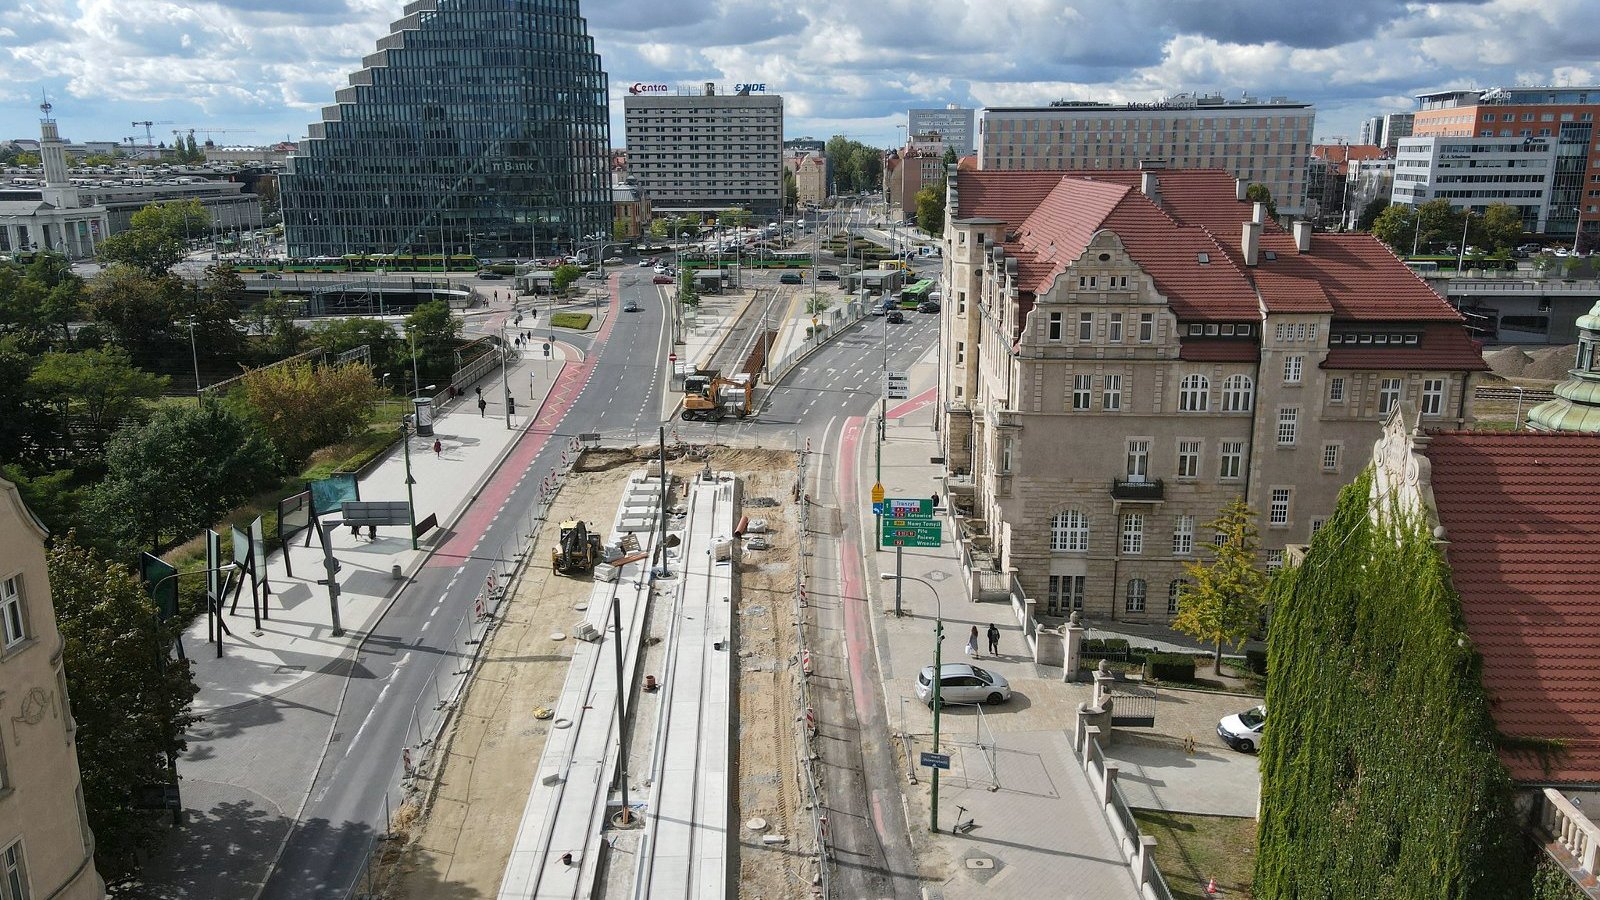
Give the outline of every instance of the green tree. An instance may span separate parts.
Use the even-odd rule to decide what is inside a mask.
[[[401,365],[405,348],[403,343],[388,323],[378,319],[355,317],[320,322],[312,327],[308,335],[310,343],[328,353],[331,357],[364,346],[368,347],[371,365],[375,372],[395,372]]]
[[[945,213],[945,193],[940,188],[940,183],[925,184],[915,195],[916,215],[918,228],[935,236],[942,235]]]
[[[783,205],[785,210],[792,213],[798,207],[798,187],[795,172],[785,164],[782,177],[783,183]]]
[[[1221,539],[1211,547],[1212,559],[1208,562],[1185,563],[1185,570],[1192,581],[1182,586],[1178,599],[1178,611],[1171,626],[1214,647],[1214,673],[1221,675],[1220,656],[1223,643],[1238,647],[1258,624],[1262,612],[1267,579],[1257,565],[1259,542],[1254,513],[1241,498],[1234,498],[1206,527]]]
[[[12,162],[13,165],[24,167],[36,167],[42,165],[42,159],[39,153],[30,151],[22,151],[17,153]]]
[[[1420,231],[1419,252],[1434,253],[1442,251],[1446,245],[1460,240],[1462,235],[1464,211],[1455,209],[1447,200],[1442,198],[1426,202],[1419,206],[1416,211],[1417,227]]]
[[[235,322],[239,317],[239,301],[245,294],[245,283],[229,263],[224,262],[208,266],[202,283],[193,295],[193,304],[188,313],[195,325],[196,346],[199,353],[215,358],[230,358],[237,355],[243,344],[244,337]]]
[[[255,191],[264,213],[269,215],[278,213],[280,209],[280,197],[276,176],[264,175],[255,180]]]
[[[29,382],[36,360],[34,354],[25,347],[16,335],[2,335],[0,339],[0,461],[15,462],[25,460],[37,464],[49,455],[49,449],[64,446],[65,437],[52,430],[50,421]]]
[[[1387,197],[1377,196],[1368,202],[1364,207],[1357,220],[1356,229],[1365,232],[1373,231],[1374,224],[1381,213],[1391,204]]]
[[[299,463],[315,450],[346,439],[365,426],[371,405],[378,397],[379,392],[370,367],[361,363],[319,367],[304,362],[253,370],[243,375],[243,395],[254,419],[262,424],[267,435],[291,463]]]
[[[1473,216],[1470,225],[1471,243],[1492,251],[1508,251],[1518,244],[1524,232],[1522,215],[1516,207],[1505,203],[1496,203],[1488,206],[1481,215]]]
[[[117,348],[71,352],[52,352],[41,355],[27,378],[27,388],[35,398],[54,409],[61,423],[80,422],[86,427],[85,441],[88,448],[97,449],[103,445],[119,421],[127,417],[141,417],[167,387],[169,379],[146,372],[136,367],[128,353]],[[71,432],[63,426],[63,436]]]
[[[671,226],[668,218],[656,218],[650,223],[649,230],[650,236],[657,239],[662,239],[671,235]]]
[[[425,373],[425,378],[433,378],[449,374],[453,368],[453,355],[462,323],[452,315],[447,303],[440,299],[419,305],[405,322],[405,329],[414,345],[419,369]]]
[[[1265,203],[1268,217],[1273,219],[1277,219],[1277,208],[1270,189],[1265,184],[1253,183],[1247,187],[1246,197],[1247,201]]]
[[[559,294],[565,292],[582,274],[582,269],[575,265],[565,263],[556,267],[552,274],[552,282],[555,292]]]
[[[154,276],[165,275],[184,258],[186,241],[198,239],[209,232],[212,218],[198,200],[149,204],[132,216],[128,230],[103,239],[99,246],[99,258],[106,263],[126,263]]]
[[[272,359],[284,359],[304,351],[306,331],[295,322],[295,303],[275,289],[246,317],[248,328],[266,337],[266,349]]]
[[[183,286],[175,277],[153,275],[130,264],[117,263],[109,266],[91,280],[86,296],[85,309],[93,319],[110,330],[116,341],[138,361],[145,362],[154,358],[161,347],[174,337],[175,321],[182,307]]]
[[[184,147],[184,154],[187,162],[196,163],[204,161],[204,155],[198,147],[193,132],[186,136]]]
[[[47,551],[47,567],[51,595],[63,646],[64,665],[75,730],[73,743],[81,774],[84,803],[95,839],[96,866],[108,882],[134,874],[140,857],[168,831],[141,803],[145,788],[171,784],[171,761],[187,747],[185,732],[200,719],[189,711],[197,691],[188,660],[173,659],[168,652],[183,630],[180,619],[158,622],[156,607],[135,575],[125,566],[106,562],[78,544],[70,533]]]
[[[84,290],[82,279],[73,273],[65,256],[41,252],[30,264],[0,263],[0,332],[18,335],[26,347],[40,351],[51,345],[63,347],[71,341],[68,326],[78,313]]]
[[[613,221],[612,235],[613,241],[619,242],[623,242],[630,239],[628,219],[623,217],[616,217]]]
[[[106,477],[94,490],[88,506],[107,535],[125,548],[162,547],[164,539],[177,544],[216,523],[226,512],[272,481],[281,470],[279,453],[243,415],[221,404],[162,406],[145,425],[121,428],[106,447]]]
[[[753,216],[750,211],[742,208],[726,210],[718,214],[718,225],[731,229],[746,227]]]
[[[825,152],[833,174],[836,191],[840,193],[856,193],[871,190],[877,186],[881,177],[882,156],[879,150],[837,134],[827,142]]]
[[[1415,211],[1411,206],[1403,204],[1391,204],[1376,216],[1370,229],[1372,234],[1391,248],[1397,255],[1404,256],[1410,255],[1413,246],[1420,243],[1417,235],[1418,219]]]

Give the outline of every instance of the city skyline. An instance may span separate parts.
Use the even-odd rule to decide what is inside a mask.
[[[910,5],[878,3],[871,15],[834,0],[793,8],[762,0],[683,3],[649,10],[626,0],[595,0],[582,5],[610,80],[611,129],[620,133],[623,97],[636,81],[689,87],[708,80],[724,85],[758,84],[785,97],[786,137],[844,135],[874,146],[897,145],[908,108],[955,104],[974,107],[1045,104],[1057,98],[1147,102],[1180,92],[1285,97],[1317,106],[1316,140],[1357,142],[1364,117],[1414,108],[1413,95],[1434,90],[1502,85],[1595,83],[1600,72],[1578,28],[1582,0],[1409,3],[1373,0],[1333,8],[1291,9],[1259,0],[1233,0],[1205,5],[1135,0],[1108,9],[1080,2],[1027,2],[995,15],[943,0]],[[69,140],[144,140],[144,128],[129,122],[150,120],[155,141],[171,143],[174,128],[225,144],[265,144],[302,138],[352,69],[403,10],[398,0],[344,0],[264,5],[252,0],[223,0],[203,7],[158,0],[116,5],[99,0],[47,0],[0,13],[0,47],[13,77],[0,91],[0,139],[37,136],[40,95],[47,91]],[[895,47],[879,46],[877,25],[894,22]]]

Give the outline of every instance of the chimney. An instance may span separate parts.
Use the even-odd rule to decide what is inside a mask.
[[[1261,231],[1263,226],[1260,222],[1247,222],[1242,224],[1242,238],[1241,247],[1245,265],[1250,268],[1257,265]]]
[[[1251,222],[1258,226],[1263,225],[1267,217],[1267,212],[1265,203],[1256,201],[1253,205]]]
[[[715,96],[716,91],[714,82],[704,82],[704,96]]]
[[[1243,203],[1247,198],[1248,184],[1245,180],[1236,178],[1236,200]]]
[[[1159,206],[1161,202],[1158,176],[1153,172],[1146,171],[1141,173],[1140,191],[1151,201]]]
[[[1309,221],[1297,220],[1292,225],[1293,234],[1298,253],[1309,253],[1311,249],[1312,233],[1312,225]]]

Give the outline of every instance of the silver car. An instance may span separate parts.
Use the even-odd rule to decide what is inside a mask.
[[[1003,676],[973,665],[964,663],[948,663],[942,665],[942,674],[940,687],[940,702],[946,704],[997,704],[1006,702],[1011,696],[1011,687]],[[933,701],[933,678],[934,666],[925,666],[919,673],[916,688],[917,699],[932,706]]]

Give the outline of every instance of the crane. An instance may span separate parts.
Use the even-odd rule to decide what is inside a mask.
[[[169,125],[174,123],[170,121],[135,120],[131,124],[132,127],[138,127],[142,126],[146,132],[148,149],[154,149],[155,145],[153,137],[152,127],[158,125]]]

